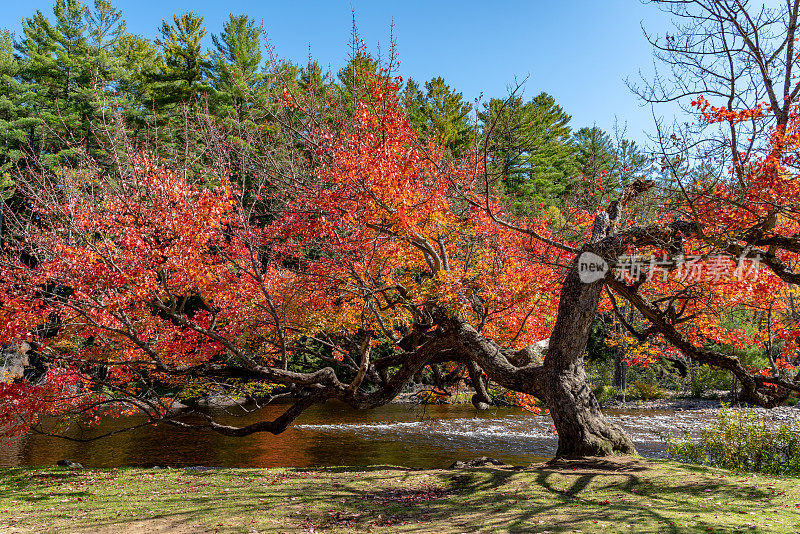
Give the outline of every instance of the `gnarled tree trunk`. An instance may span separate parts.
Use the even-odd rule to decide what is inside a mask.
[[[591,283],[581,282],[576,265],[572,267],[566,277],[561,293],[557,319],[549,341],[549,349],[543,365],[528,364],[521,367],[513,363],[526,360],[505,351],[492,341],[485,338],[466,322],[456,321],[450,329],[460,350],[480,365],[489,377],[504,387],[533,395],[545,401],[553,418],[558,436],[557,457],[603,456],[618,453],[630,454],[636,452],[630,439],[620,428],[605,417],[589,386],[583,363],[583,357],[592,324],[599,302],[604,280]]]
[[[543,400],[548,404],[559,438],[556,457],[605,456],[616,452],[629,454],[635,451],[630,439],[621,429],[606,418],[589,386],[583,363],[583,356],[604,283],[602,280],[590,283],[581,282],[577,269],[573,267],[567,276],[561,292],[557,318],[550,340],[549,350],[544,363],[545,378],[542,388]]]

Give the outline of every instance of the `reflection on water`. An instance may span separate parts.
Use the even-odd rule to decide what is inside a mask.
[[[86,443],[80,443],[30,434],[14,443],[0,443],[0,466],[55,464],[58,459],[66,458],[94,467],[137,466],[182,466],[199,465],[233,467],[295,467],[384,464],[420,468],[444,468],[457,459],[491,456],[513,464],[524,465],[552,456],[557,445],[550,416],[536,416],[516,408],[497,408],[477,413],[472,406],[441,405],[424,407],[394,404],[367,411],[356,411],[340,403],[331,402],[308,409],[294,425],[280,435],[256,434],[242,438],[231,438],[208,432],[185,431],[168,426],[147,427]],[[611,411],[607,413],[628,431],[642,456],[657,457],[663,454],[662,433],[696,429],[709,416],[709,412],[631,411]],[[276,416],[286,407],[270,406],[246,417],[235,417],[222,413],[216,414],[224,423],[241,425]],[[106,432],[136,423],[136,418],[105,420],[96,432]]]

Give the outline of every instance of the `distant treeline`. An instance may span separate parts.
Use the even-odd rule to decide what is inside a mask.
[[[22,21],[22,34],[0,31],[0,182],[10,187],[16,171],[35,165],[61,166],[80,154],[110,159],[107,149],[111,137],[117,143],[171,153],[189,167],[202,164],[197,137],[189,138],[186,125],[201,115],[225,132],[223,144],[244,143],[244,132],[260,132],[262,141],[278,123],[270,118],[281,104],[274,89],[276,80],[312,98],[336,99],[344,110],[356,100],[361,72],[380,68],[375,60],[357,51],[337,73],[327,73],[314,61],[301,66],[271,58],[260,27],[246,15],[231,15],[219,32],[211,35],[211,49],[202,45],[207,32],[202,16],[188,11],[164,19],[153,40],[128,32],[122,12],[105,0],[95,0],[91,6],[77,0],[56,0],[51,16],[38,11]],[[612,193],[633,176],[651,173],[651,163],[635,143],[592,126],[572,130],[569,115],[544,91],[528,101],[518,93],[481,102],[477,108],[438,76],[422,84],[408,78],[402,88],[402,99],[411,123],[424,137],[435,135],[448,153],[457,157],[480,145],[514,210],[523,211],[561,205],[568,197],[591,208],[591,193]]]

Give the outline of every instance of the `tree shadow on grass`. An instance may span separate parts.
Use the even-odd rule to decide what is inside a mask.
[[[424,531],[451,532],[565,532],[596,524],[620,531],[687,533],[705,531],[714,526],[695,516],[705,499],[735,502],[745,508],[753,498],[760,499],[760,506],[772,506],[782,498],[752,484],[742,485],[701,468],[697,470],[651,467],[645,462],[620,465],[618,460],[583,462],[552,463],[532,468],[483,467],[454,470],[428,471],[377,466],[358,468],[293,469],[277,471],[181,471],[176,478],[173,470],[138,474],[135,478],[165,476],[164,483],[152,486],[163,493],[154,501],[144,492],[121,495],[102,504],[109,506],[143,507],[154,513],[148,517],[105,517],[91,525],[100,532],[122,531],[126,525],[145,520],[158,527],[163,524],[197,525],[200,532],[212,521],[270,514],[288,528],[345,528],[363,532],[375,527],[397,526],[405,532]],[[92,473],[74,472],[36,472],[10,470],[0,474],[0,489],[19,493],[57,494],[59,499],[65,496],[63,486]],[[115,474],[105,473],[106,480],[116,484]],[[238,493],[222,493],[226,488],[237,489]],[[682,518],[682,527],[673,523],[676,517]],[[170,487],[187,490],[171,494]],[[220,531],[236,531],[235,527],[222,527]],[[80,523],[76,528],[93,529]]]
[[[597,473],[618,473],[639,472],[646,471],[653,468],[646,461],[640,458],[627,456],[617,457],[592,457],[577,459],[570,459],[556,458],[545,463],[534,467],[541,470],[554,470],[563,471],[574,470],[587,471]]]
[[[439,474],[439,482],[449,484],[449,489],[436,493],[424,488],[396,491],[395,495],[407,496],[414,504],[384,502],[383,496],[392,494],[390,489],[376,489],[357,492],[350,488],[341,489],[350,496],[345,501],[351,517],[360,519],[355,523],[365,528],[380,524],[367,522],[377,512],[366,507],[362,503],[380,502],[383,517],[405,522],[404,531],[426,530],[425,524],[449,525],[455,532],[482,531],[527,532],[548,531],[554,533],[572,531],[590,524],[604,524],[598,527],[623,531],[684,533],[706,531],[717,526],[695,514],[701,505],[698,497],[710,496],[745,507],[752,497],[774,500],[776,496],[757,488],[736,486],[731,480],[723,481],[707,476],[691,480],[693,474],[671,477],[664,472],[651,469],[644,461],[621,466],[614,460],[550,464],[533,469],[475,468]],[[429,495],[424,499],[418,499],[418,495]],[[741,524],[733,529],[748,528]],[[676,518],[685,524],[676,525]]]
[[[49,472],[37,473],[32,477],[29,470],[18,468],[12,468],[0,473],[0,494],[7,495],[15,495],[17,501],[28,502],[47,501],[50,497],[42,488],[47,489],[81,479],[81,473],[77,471]],[[66,498],[83,498],[89,495],[86,491],[70,491],[61,493]],[[33,494],[27,492],[36,491],[39,493]]]

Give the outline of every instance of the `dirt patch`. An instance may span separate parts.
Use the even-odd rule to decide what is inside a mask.
[[[456,461],[450,467],[450,469],[476,468],[477,467],[513,467],[500,460],[489,458],[484,456],[467,461]]]
[[[196,533],[200,534],[212,532],[201,525],[192,524],[180,519],[154,518],[110,525],[98,525],[80,532],[96,534],[191,534]]]
[[[632,456],[611,456],[607,457],[588,457],[574,460],[566,459],[555,459],[545,463],[532,466],[531,467],[538,470],[571,473],[579,472],[582,474],[608,474],[616,472],[624,473],[648,471],[652,468],[650,462],[640,457]]]

